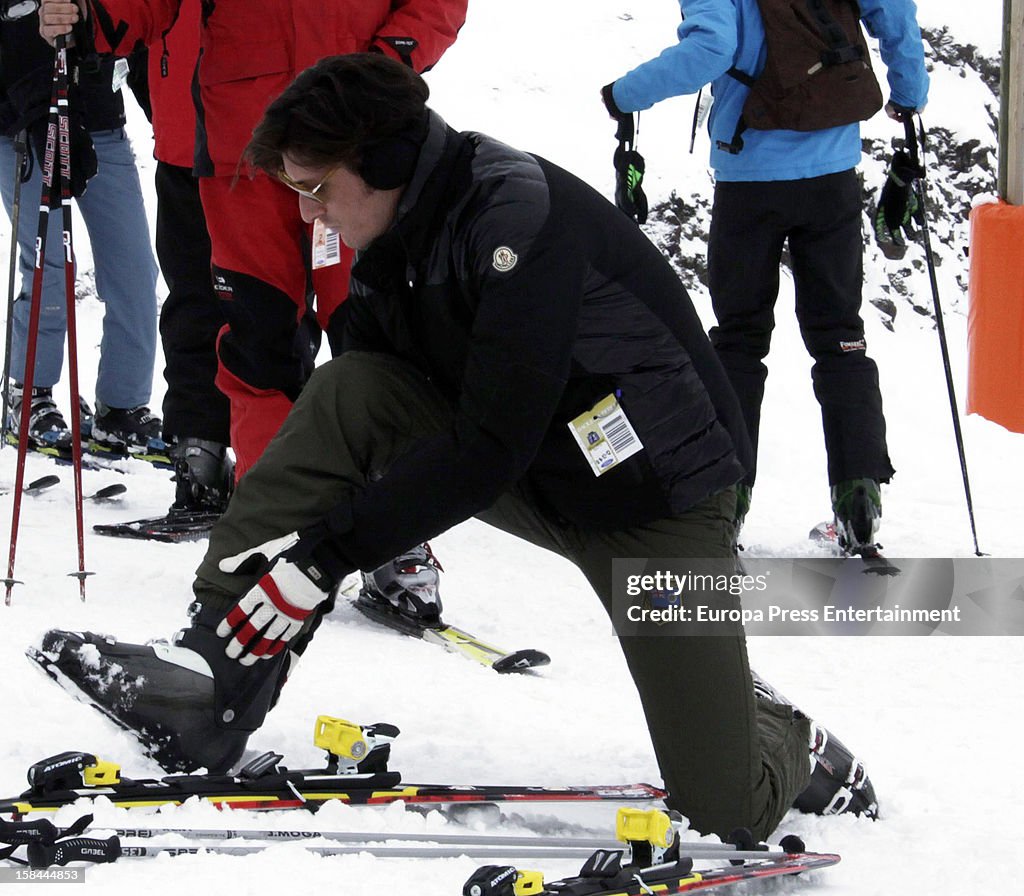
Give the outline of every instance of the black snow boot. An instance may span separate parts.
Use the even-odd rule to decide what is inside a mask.
[[[241,757],[249,737],[262,723],[275,692],[286,659],[283,655],[245,667],[225,656],[223,640],[214,631],[224,612],[207,610],[197,602],[190,607],[191,625],[177,634],[172,641],[156,641],[143,645],[119,642],[109,636],[87,632],[50,631],[45,634],[40,649],[30,648],[26,653],[54,680],[78,699],[93,706],[139,739],[146,751],[168,772],[190,772],[203,767],[212,773],[226,773]]]
[[[809,751],[811,776],[807,785],[794,802],[794,808],[802,812],[820,815],[831,815],[849,812],[873,819],[878,818],[878,805],[873,786],[860,759],[856,758],[848,748],[817,722],[810,720],[810,736]],[[796,716],[809,718],[769,684],[752,671],[755,696],[770,703],[790,706]]]
[[[49,449],[60,452],[70,452],[72,445],[72,433],[63,416],[55,404],[51,387],[36,387],[32,389],[29,411],[28,430],[28,439],[30,446],[44,450]],[[24,388],[22,383],[11,382],[9,388],[8,433],[11,441],[16,445],[20,431]]]
[[[162,422],[145,404],[130,408],[115,408],[98,401],[91,429],[91,438],[94,443],[108,450],[124,452],[152,449],[166,450],[166,446],[160,438]]]
[[[198,511],[221,514],[225,511],[234,486],[234,464],[223,443],[186,436],[172,447],[171,454],[175,462],[175,499],[171,511]]]
[[[831,487],[831,497],[835,520],[835,526],[840,546],[846,551],[855,554],[874,547],[882,513],[879,482],[871,479],[854,479],[841,482]]]

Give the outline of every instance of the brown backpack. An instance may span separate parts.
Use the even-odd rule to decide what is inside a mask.
[[[764,71],[756,78],[733,67],[727,74],[751,88],[731,143],[718,142],[719,148],[734,153],[743,148],[742,134],[745,129],[813,131],[849,124],[872,117],[883,105],[882,94],[871,67],[868,47],[860,23],[860,9],[856,0],[757,0],[766,33],[767,57]]]

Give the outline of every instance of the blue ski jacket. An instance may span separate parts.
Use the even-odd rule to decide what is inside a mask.
[[[617,107],[626,112],[642,111],[669,97],[695,93],[710,81],[714,100],[710,114],[711,162],[716,178],[723,181],[763,181],[803,179],[842,171],[857,166],[861,152],[859,123],[811,132],[745,130],[743,149],[734,155],[718,148],[717,141],[730,143],[749,89],[726,72],[732,67],[756,75],[762,71],[766,57],[765,32],[756,0],[679,0],[684,19],[678,28],[678,43],[614,81],[613,94]],[[886,69],[891,103],[921,110],[927,101],[929,80],[924,66],[924,55],[914,0],[860,0],[861,18],[870,36],[877,38]]]

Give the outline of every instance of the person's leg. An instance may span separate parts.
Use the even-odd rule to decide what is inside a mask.
[[[779,286],[779,265],[786,234],[783,224],[774,212],[771,184],[719,182],[716,186],[709,237],[709,288],[717,324],[708,334],[738,397],[754,452],[754,464],[745,482],[751,486],[755,478],[760,412],[767,372],[763,359],[768,353],[774,324],[774,308]]]
[[[710,635],[668,635],[621,637],[620,643],[641,699],[663,778],[670,794],[667,804],[683,813],[696,830],[725,837],[738,827],[747,827],[759,840],[769,836],[809,779],[808,722],[794,717],[789,709],[755,702],[742,624],[728,624],[729,631]],[[730,488],[674,519],[662,520],[622,532],[589,534],[577,561],[610,613],[612,597],[612,557],[727,559],[733,558],[735,491]]]
[[[128,409],[149,404],[152,388],[157,332],[156,283],[158,271],[152,252],[148,222],[132,147],[123,129],[92,133],[99,169],[78,203],[90,237],[95,265],[97,293],[106,306],[96,386],[96,400],[111,408]]]
[[[230,444],[228,399],[215,386],[217,363],[216,343],[218,333],[225,322],[224,312],[212,286],[210,241],[199,195],[199,184],[190,169],[158,162],[155,179],[157,199],[156,232],[156,252],[169,291],[160,313],[160,333],[165,361],[164,375],[167,386],[163,402],[163,439],[170,444],[175,438],[192,437],[225,445]]]
[[[725,836],[738,827],[749,827],[757,838],[768,836],[809,779],[808,722],[793,718],[791,710],[755,702],[741,625],[736,624],[733,635],[623,637],[619,641],[643,706],[662,775],[671,795],[667,803],[685,814],[695,830]],[[585,533],[555,524],[522,492],[507,493],[479,519],[569,558],[582,570],[610,614],[612,597],[612,557],[661,557],[732,558],[735,494],[731,488],[675,519],[662,520],[621,532]]]
[[[298,326],[307,316],[307,297],[309,284],[308,227],[301,219],[296,198],[290,190],[261,173],[252,178],[211,177],[200,179],[200,190],[211,239],[215,289],[221,298],[228,322],[218,342],[219,367],[216,386],[230,399],[231,442],[237,458],[236,476],[240,478],[255,463],[281,425],[314,365],[307,332]]]
[[[202,600],[225,606],[249,589],[256,579],[219,571],[219,560],[316,522],[345,496],[385,470],[418,439],[438,431],[451,416],[451,409],[416,370],[394,357],[351,351],[315,370],[291,413],[258,462],[241,479],[226,512],[212,531],[208,550],[197,572],[196,595]]]
[[[821,407],[830,486],[849,479],[865,478],[887,483],[894,472],[888,456],[877,366],[867,355],[861,313],[863,239],[861,229],[861,188],[855,171],[850,171],[792,183],[791,212],[800,222],[790,233],[789,243],[796,289],[796,311],[804,342],[814,361],[812,376],[815,394]]]
[[[242,481],[225,514],[212,531],[209,549],[197,573],[189,623],[170,644],[134,645],[92,634],[52,630],[43,638],[42,651],[50,662],[93,703],[137,735],[149,751],[167,770],[191,770],[201,765],[223,772],[240,758],[250,734],[262,725],[298,655],[306,648],[323,614],[332,604],[328,597],[284,650],[247,666],[226,655],[227,640],[217,633],[227,611],[261,575],[229,575],[220,571],[218,561],[315,522],[347,492],[360,487],[377,471],[384,470],[416,440],[444,425],[452,412],[421,375],[397,359],[379,355],[348,353],[316,371],[278,435]]]
[[[47,245],[44,263],[39,329],[34,377],[34,387],[52,387],[59,381],[62,369],[66,328],[66,306],[61,213],[58,209],[48,215]],[[28,336],[42,180],[40,167],[33,157],[31,164],[31,177],[21,185],[19,233],[19,267],[21,286],[14,305],[10,371],[11,377],[20,382],[24,378]],[[0,190],[8,215],[12,213],[16,156],[13,139],[0,136]]]

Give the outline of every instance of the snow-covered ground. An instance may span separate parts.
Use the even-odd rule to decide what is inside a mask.
[[[606,618],[579,573],[566,562],[471,520],[434,540],[446,571],[442,588],[451,621],[510,648],[534,646],[550,652],[553,664],[535,677],[501,677],[431,646],[375,628],[345,606],[328,621],[265,725],[249,742],[253,751],[278,750],[292,768],[319,764],[311,739],[313,719],[322,713],[401,727],[392,762],[412,781],[571,783],[659,780],[637,700]],[[839,867],[768,886],[772,893],[882,894],[960,889],[991,894],[1015,893],[1016,832],[1024,791],[1012,751],[1023,710],[1024,651],[1015,637],[757,638],[748,642],[754,668],[855,748],[867,763],[884,809],[882,822],[789,815],[779,833],[798,832],[812,848],[842,853]],[[21,792],[30,763],[63,750],[87,750],[121,762],[128,776],[159,775],[157,766],[140,757],[132,739],[46,682],[20,654],[49,626],[109,631],[128,641],[166,635],[181,625],[203,544],[157,545],[87,536],[88,601],[77,599],[71,473],[61,469],[62,486],[24,501],[13,606],[1,608],[0,795]],[[673,40],[677,4],[608,0],[502,3],[475,1],[459,41],[429,77],[435,106],[456,128],[482,130],[559,162],[610,193],[612,129],[599,101],[598,88]],[[880,365],[896,479],[885,489],[882,539],[892,557],[970,557],[973,551],[934,322],[911,307],[932,304],[920,248],[911,248],[907,297],[892,324],[865,301],[870,352]],[[795,555],[810,549],[804,535],[828,510],[820,420],[793,315],[790,282],[784,278],[764,409],[758,487],[743,538],[752,555]],[[88,869],[90,886],[112,893],[179,891],[193,885],[242,894],[298,886],[348,893],[399,887],[431,895],[457,892],[477,863],[467,858],[422,862],[354,857],[323,859],[281,845],[256,858],[193,856]],[[995,558],[1024,556],[1019,507],[1024,490],[1024,439],[973,415],[962,419],[980,546]],[[647,191],[653,204],[677,193],[707,195],[706,136],[687,154],[692,100],[683,97],[642,115],[641,145],[648,162]],[[982,84],[975,74],[936,66],[926,124],[992,143]],[[86,494],[115,481],[128,485],[119,504],[86,505],[87,525],[163,513],[174,489],[167,473],[133,466],[127,474],[85,472]],[[965,224],[953,222],[951,243],[940,245],[939,283],[960,404],[966,392]],[[948,24],[953,37],[993,57],[999,50],[1000,3],[923,0],[919,17],[926,28]],[[338,828],[434,829],[440,819],[337,806],[320,813],[320,824]],[[89,296],[79,302],[82,382],[90,399],[103,305]],[[168,811],[167,824],[227,825],[228,819],[205,806]],[[145,121],[134,110],[131,127],[145,182],[153,179]],[[888,277],[869,246],[865,298],[880,297]],[[897,129],[878,117],[865,127],[865,136],[888,140]],[[294,813],[257,822],[295,829],[314,822]],[[13,483],[15,451],[0,450],[0,483]],[[0,498],[0,535],[7,544],[11,497]],[[48,460],[28,458],[29,479],[53,472]],[[706,294],[696,287],[693,298],[706,322],[712,323]],[[865,158],[865,183],[881,183],[881,167]],[[574,863],[551,862],[548,877],[570,872]],[[78,236],[82,269],[89,268],[89,245]]]

